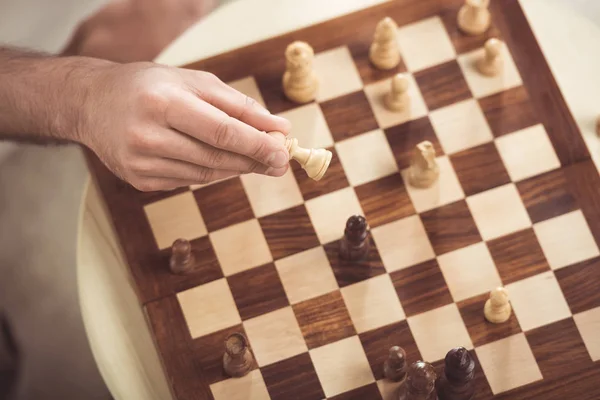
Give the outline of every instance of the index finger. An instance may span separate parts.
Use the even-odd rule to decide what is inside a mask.
[[[251,126],[231,116],[189,92],[183,92],[171,99],[166,114],[166,121],[170,127],[195,138],[214,147],[246,156],[271,167],[280,168],[289,163],[289,154],[285,146],[285,142],[281,135],[270,135]]]

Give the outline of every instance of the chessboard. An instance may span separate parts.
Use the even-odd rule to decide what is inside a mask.
[[[489,6],[491,21],[483,34],[464,34],[456,21],[465,0],[398,0],[385,3],[193,63],[182,67],[209,72],[293,123],[292,135],[304,149],[326,149],[333,155],[323,178],[316,180],[294,159],[287,174],[278,178],[250,174],[168,192],[142,193],[115,178],[92,156],[89,162],[110,214],[175,400],[397,399],[421,378],[437,379],[436,387],[456,375],[457,356],[463,369],[461,388],[473,390],[475,399],[600,399],[600,176],[524,14],[517,0],[493,0]],[[303,104],[289,100],[282,87],[288,45],[298,41],[308,44],[314,52],[312,67],[320,84],[314,99]],[[394,68],[383,70],[373,65],[369,55],[377,25],[388,17],[396,26],[396,39],[401,58]],[[411,185],[409,176],[418,144],[430,142],[438,169],[435,181],[424,188]],[[491,38],[501,43],[500,72],[488,77],[477,68]],[[493,292],[508,295],[507,319],[492,324],[483,313]],[[393,112],[383,102],[400,73],[410,106]],[[361,257],[347,257],[347,227],[363,229]]]

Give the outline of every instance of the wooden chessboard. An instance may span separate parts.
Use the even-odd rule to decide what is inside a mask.
[[[293,122],[293,134],[303,147],[325,147],[333,152],[332,164],[321,182],[312,181],[296,163],[282,179],[248,175],[204,186],[185,188],[167,193],[141,193],[111,176],[95,158],[90,161],[110,212],[175,399],[183,400],[292,399],[394,399],[396,384],[383,378],[383,363],[391,345],[404,347],[409,363],[424,359],[441,371],[443,357],[452,347],[465,346],[476,360],[476,398],[537,399],[600,398],[600,249],[600,177],[517,0],[495,0],[491,6],[493,25],[485,35],[468,37],[457,31],[456,17],[463,0],[396,0],[185,66],[210,72]],[[300,106],[285,99],[281,86],[285,47],[295,40],[304,40],[315,49],[315,68],[321,84],[316,102]],[[376,24],[387,15],[396,21],[403,63],[396,69],[384,73],[369,64],[368,53]],[[406,183],[406,171],[414,146],[425,139],[434,143],[441,172],[439,181],[429,189],[417,190]],[[338,256],[338,243],[349,215],[365,215],[373,244],[366,262],[344,263]],[[247,336],[257,364],[244,378],[228,378],[223,372],[224,339],[235,331]],[[472,65],[490,36],[506,42],[504,74],[484,79]],[[411,112],[391,113],[382,106],[381,96],[389,89],[391,75],[404,71],[410,75]],[[514,312],[508,322],[496,326],[485,321],[482,309],[490,290],[502,284],[507,289]],[[170,246],[177,237],[190,240],[198,262],[193,273],[181,276],[169,272]]]

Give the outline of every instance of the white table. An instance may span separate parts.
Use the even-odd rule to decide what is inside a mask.
[[[116,400],[165,400],[172,399],[141,310],[137,302],[120,250],[95,186],[89,181],[81,202],[78,253],[78,276],[81,307],[89,339],[101,373]],[[600,61],[600,52],[596,51],[600,42],[600,27],[570,7],[571,0],[520,0],[559,85],[594,157],[596,165],[600,167],[600,142],[595,134],[595,120],[600,111]],[[237,0],[224,6],[189,30],[159,56],[157,62],[177,66],[274,36],[388,0]]]

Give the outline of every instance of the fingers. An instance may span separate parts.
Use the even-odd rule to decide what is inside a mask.
[[[252,173],[263,174],[273,176],[281,176],[288,168],[274,168],[263,164],[248,157],[214,147],[199,141],[187,135],[171,130],[165,129],[159,136],[158,142],[155,142],[153,147],[146,150],[147,155],[183,161],[200,166],[215,169],[220,169],[234,171],[241,173]]]
[[[224,112],[230,116],[252,126],[258,130],[268,132],[277,131],[281,132],[285,135],[289,134],[291,128],[291,124],[287,119],[270,114],[268,110],[261,105],[254,99],[242,93],[230,86],[226,84],[214,75],[196,71],[185,70],[185,77],[188,84],[195,89],[194,92],[198,94],[200,98]]]
[[[213,147],[246,156],[267,166],[275,168],[284,168],[289,162],[289,154],[284,145],[284,135],[270,135],[229,115],[216,107],[188,92],[184,92],[172,99],[166,112],[166,122],[174,129],[187,134]]]

